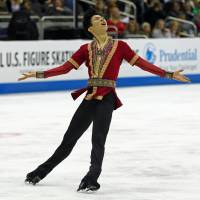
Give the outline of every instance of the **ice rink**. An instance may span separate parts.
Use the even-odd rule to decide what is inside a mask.
[[[81,179],[88,170],[90,160],[91,140],[91,126],[84,134],[75,147],[71,155],[48,175],[45,179],[35,186],[24,184],[25,175],[47,159],[60,143],[73,114],[83,98],[82,95],[75,103],[68,92],[43,93],[10,95],[0,96],[0,200],[106,200],[200,200],[200,84],[187,84],[179,85],[117,89],[118,94],[124,105],[114,112],[109,134],[107,139],[105,156],[103,166],[103,171],[99,180],[101,188],[96,194],[83,194],[75,192]]]

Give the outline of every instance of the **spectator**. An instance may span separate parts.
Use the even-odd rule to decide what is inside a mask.
[[[165,27],[165,23],[163,19],[159,19],[156,23],[154,28],[152,32],[152,37],[155,38],[163,38],[167,37],[167,38],[171,37],[170,30],[166,28]]]
[[[151,27],[154,27],[156,22],[160,19],[164,19],[165,18],[165,14],[162,8],[162,4],[158,1],[155,1],[152,3],[152,7],[148,8],[148,9],[145,14],[144,19],[145,21],[150,23]]]
[[[120,13],[119,8],[115,6],[116,7],[111,7],[109,10],[109,14],[110,18],[107,20],[108,26],[116,26],[118,30],[118,35],[121,36],[123,35],[126,29],[126,27],[124,23],[120,20]],[[109,33],[110,32],[114,32],[115,30],[112,28],[108,28]]]
[[[126,33],[127,34],[138,34],[139,29],[139,25],[135,19],[131,19],[128,24],[127,26]]]
[[[64,0],[64,6],[68,7],[70,10],[73,10],[73,1],[75,0]]]
[[[32,8],[32,4],[30,0],[24,0],[20,7],[20,11],[21,10],[25,12],[29,15],[36,15],[36,14]]]
[[[8,11],[6,5],[5,0],[0,0],[0,13],[2,14],[6,14]]]
[[[37,40],[39,35],[38,32],[37,27],[34,21],[32,21],[28,12],[24,10],[19,11],[15,12],[14,12],[10,21],[8,29],[8,36],[10,40]]]
[[[181,23],[179,24],[180,28],[181,34],[183,34],[194,37],[195,33],[194,34],[194,29],[192,25],[187,23]],[[186,18],[186,14],[184,13],[182,13],[178,16],[180,19],[187,20]]]
[[[174,1],[170,4],[170,8],[168,13],[167,14],[168,16],[177,17],[178,17],[181,12],[182,12],[181,7],[181,6],[180,2]]]
[[[194,20],[195,23],[197,27],[198,32],[200,32],[200,0],[197,0],[193,3],[195,3],[195,5],[193,9],[193,14],[195,15]]]
[[[13,13],[19,11],[20,11],[20,9],[22,1],[20,0],[8,0],[6,1],[7,7],[9,12]]]
[[[72,12],[73,12],[74,2],[74,0],[64,0],[64,7],[66,7]],[[84,15],[84,10],[83,9],[80,1],[76,1],[78,2],[77,9],[79,15]]]
[[[195,20],[194,21],[197,27],[198,32],[200,32],[200,11],[197,15],[196,13]]]
[[[95,5],[95,9],[96,13],[104,17],[105,18],[107,18],[107,8],[105,4],[104,0],[97,0]]]
[[[121,10],[124,10],[125,5],[123,5],[125,4],[121,2],[116,0],[105,0],[106,5],[110,8],[113,7],[117,7]]]
[[[134,4],[135,3],[137,10],[137,17],[136,15],[137,21],[141,24],[143,22],[144,10],[144,0],[133,0]]]
[[[192,11],[195,16],[199,14],[200,12],[200,0],[196,0],[194,3],[193,11]]]
[[[194,19],[194,14],[192,12],[193,9],[191,4],[188,0],[188,2],[185,2],[184,7],[185,19],[191,21],[195,20]]]
[[[45,1],[41,2],[43,1],[40,2],[39,0],[32,0],[30,1],[31,5],[32,13],[33,13],[38,16],[42,17],[44,15],[45,9]]]
[[[180,37],[180,26],[179,22],[175,21],[172,21],[170,24],[169,28],[170,30],[171,38],[175,38]]]
[[[142,35],[146,35],[147,37],[151,37],[151,27],[150,23],[146,22],[143,22],[141,26],[140,34]]]
[[[50,0],[49,2],[48,0],[46,15],[72,15],[72,11],[69,8],[65,7],[64,8],[63,0]]]

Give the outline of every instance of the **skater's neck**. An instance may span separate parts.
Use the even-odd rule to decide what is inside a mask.
[[[102,35],[98,34],[94,35],[94,37],[97,42],[98,48],[102,48],[100,49],[104,48],[104,47],[108,41],[109,39],[108,35],[107,34],[106,32],[104,35],[100,34]]]

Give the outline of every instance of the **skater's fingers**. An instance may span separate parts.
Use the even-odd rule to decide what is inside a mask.
[[[176,71],[179,73],[185,71],[182,69],[180,70]]]

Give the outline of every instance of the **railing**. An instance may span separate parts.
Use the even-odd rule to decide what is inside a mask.
[[[52,27],[71,28],[73,28],[73,16],[44,16],[41,18],[38,16],[31,16],[31,19],[35,21],[36,22],[39,33],[39,38],[40,40],[44,39],[44,35],[45,29]],[[3,28],[7,28],[9,24],[9,22],[12,17],[11,15],[5,15],[7,16],[2,15],[2,17],[0,14],[0,26]],[[116,26],[108,26],[108,28],[112,28],[114,30],[109,32],[107,33],[115,38],[118,38],[118,30]],[[79,21],[84,17],[80,16],[78,17]],[[79,22],[79,27],[82,27],[82,22]]]
[[[71,27],[72,29],[73,25],[73,16],[43,16],[40,20],[40,38],[38,39],[44,39],[44,32],[45,28],[50,27],[56,26],[59,27]],[[80,15],[79,20],[82,19],[82,15],[81,17]],[[56,24],[54,23],[57,22]]]
[[[94,7],[95,4],[96,3],[91,0],[78,0],[85,3],[86,3],[90,5],[93,5]]]
[[[39,39],[44,39],[44,29],[48,27],[58,26],[63,27],[73,27],[73,16],[45,16],[41,18],[38,16],[31,16],[31,19],[35,21],[37,25],[39,31],[39,35],[40,35]],[[185,23],[191,25],[192,29],[193,28],[195,36],[199,36],[197,32],[197,28],[195,24],[192,22],[185,20],[173,17],[167,17],[166,20],[166,22],[173,21],[177,21],[181,23]],[[3,28],[7,28],[10,20],[13,17],[10,15],[0,15],[0,26]],[[138,35],[133,35],[130,37],[139,38],[146,38],[148,37],[144,35],[140,35],[136,34]],[[115,34],[119,31],[118,30],[114,30],[116,31],[109,33],[112,34],[116,39],[118,35],[119,34]],[[81,16],[79,16],[79,21],[81,21],[83,17]],[[82,22],[78,22],[80,23],[80,27],[82,26]],[[88,0],[81,0],[84,1],[90,1]],[[55,24],[54,22],[56,21],[57,23]]]
[[[127,39],[128,38],[142,38],[146,39],[149,37],[147,35],[141,34],[126,34],[122,37],[125,38]]]
[[[197,36],[198,32],[197,30],[197,26],[192,22],[187,20],[185,20],[178,18],[170,16],[166,18],[165,21],[166,23],[170,21],[177,21],[177,22],[190,25],[193,29],[194,31],[194,36]],[[188,35],[189,37],[189,34]]]
[[[137,8],[135,4],[131,1],[125,0],[117,0],[120,2],[124,3],[129,6],[133,8],[134,14],[135,15],[129,14],[131,13],[121,12],[122,15],[135,19],[136,19],[137,13]]]
[[[0,20],[1,22],[3,18],[3,20],[8,20],[8,23],[12,17],[12,15],[0,15]],[[31,19],[35,21],[39,21],[40,19],[40,17],[38,16],[31,16]]]
[[[0,15],[0,24],[1,28],[8,28],[9,23],[12,17],[12,15]],[[36,22],[37,27],[39,31],[39,35],[40,34],[42,29],[41,28],[41,20],[39,16],[31,16],[31,19]],[[41,40],[41,37],[40,38]]]

